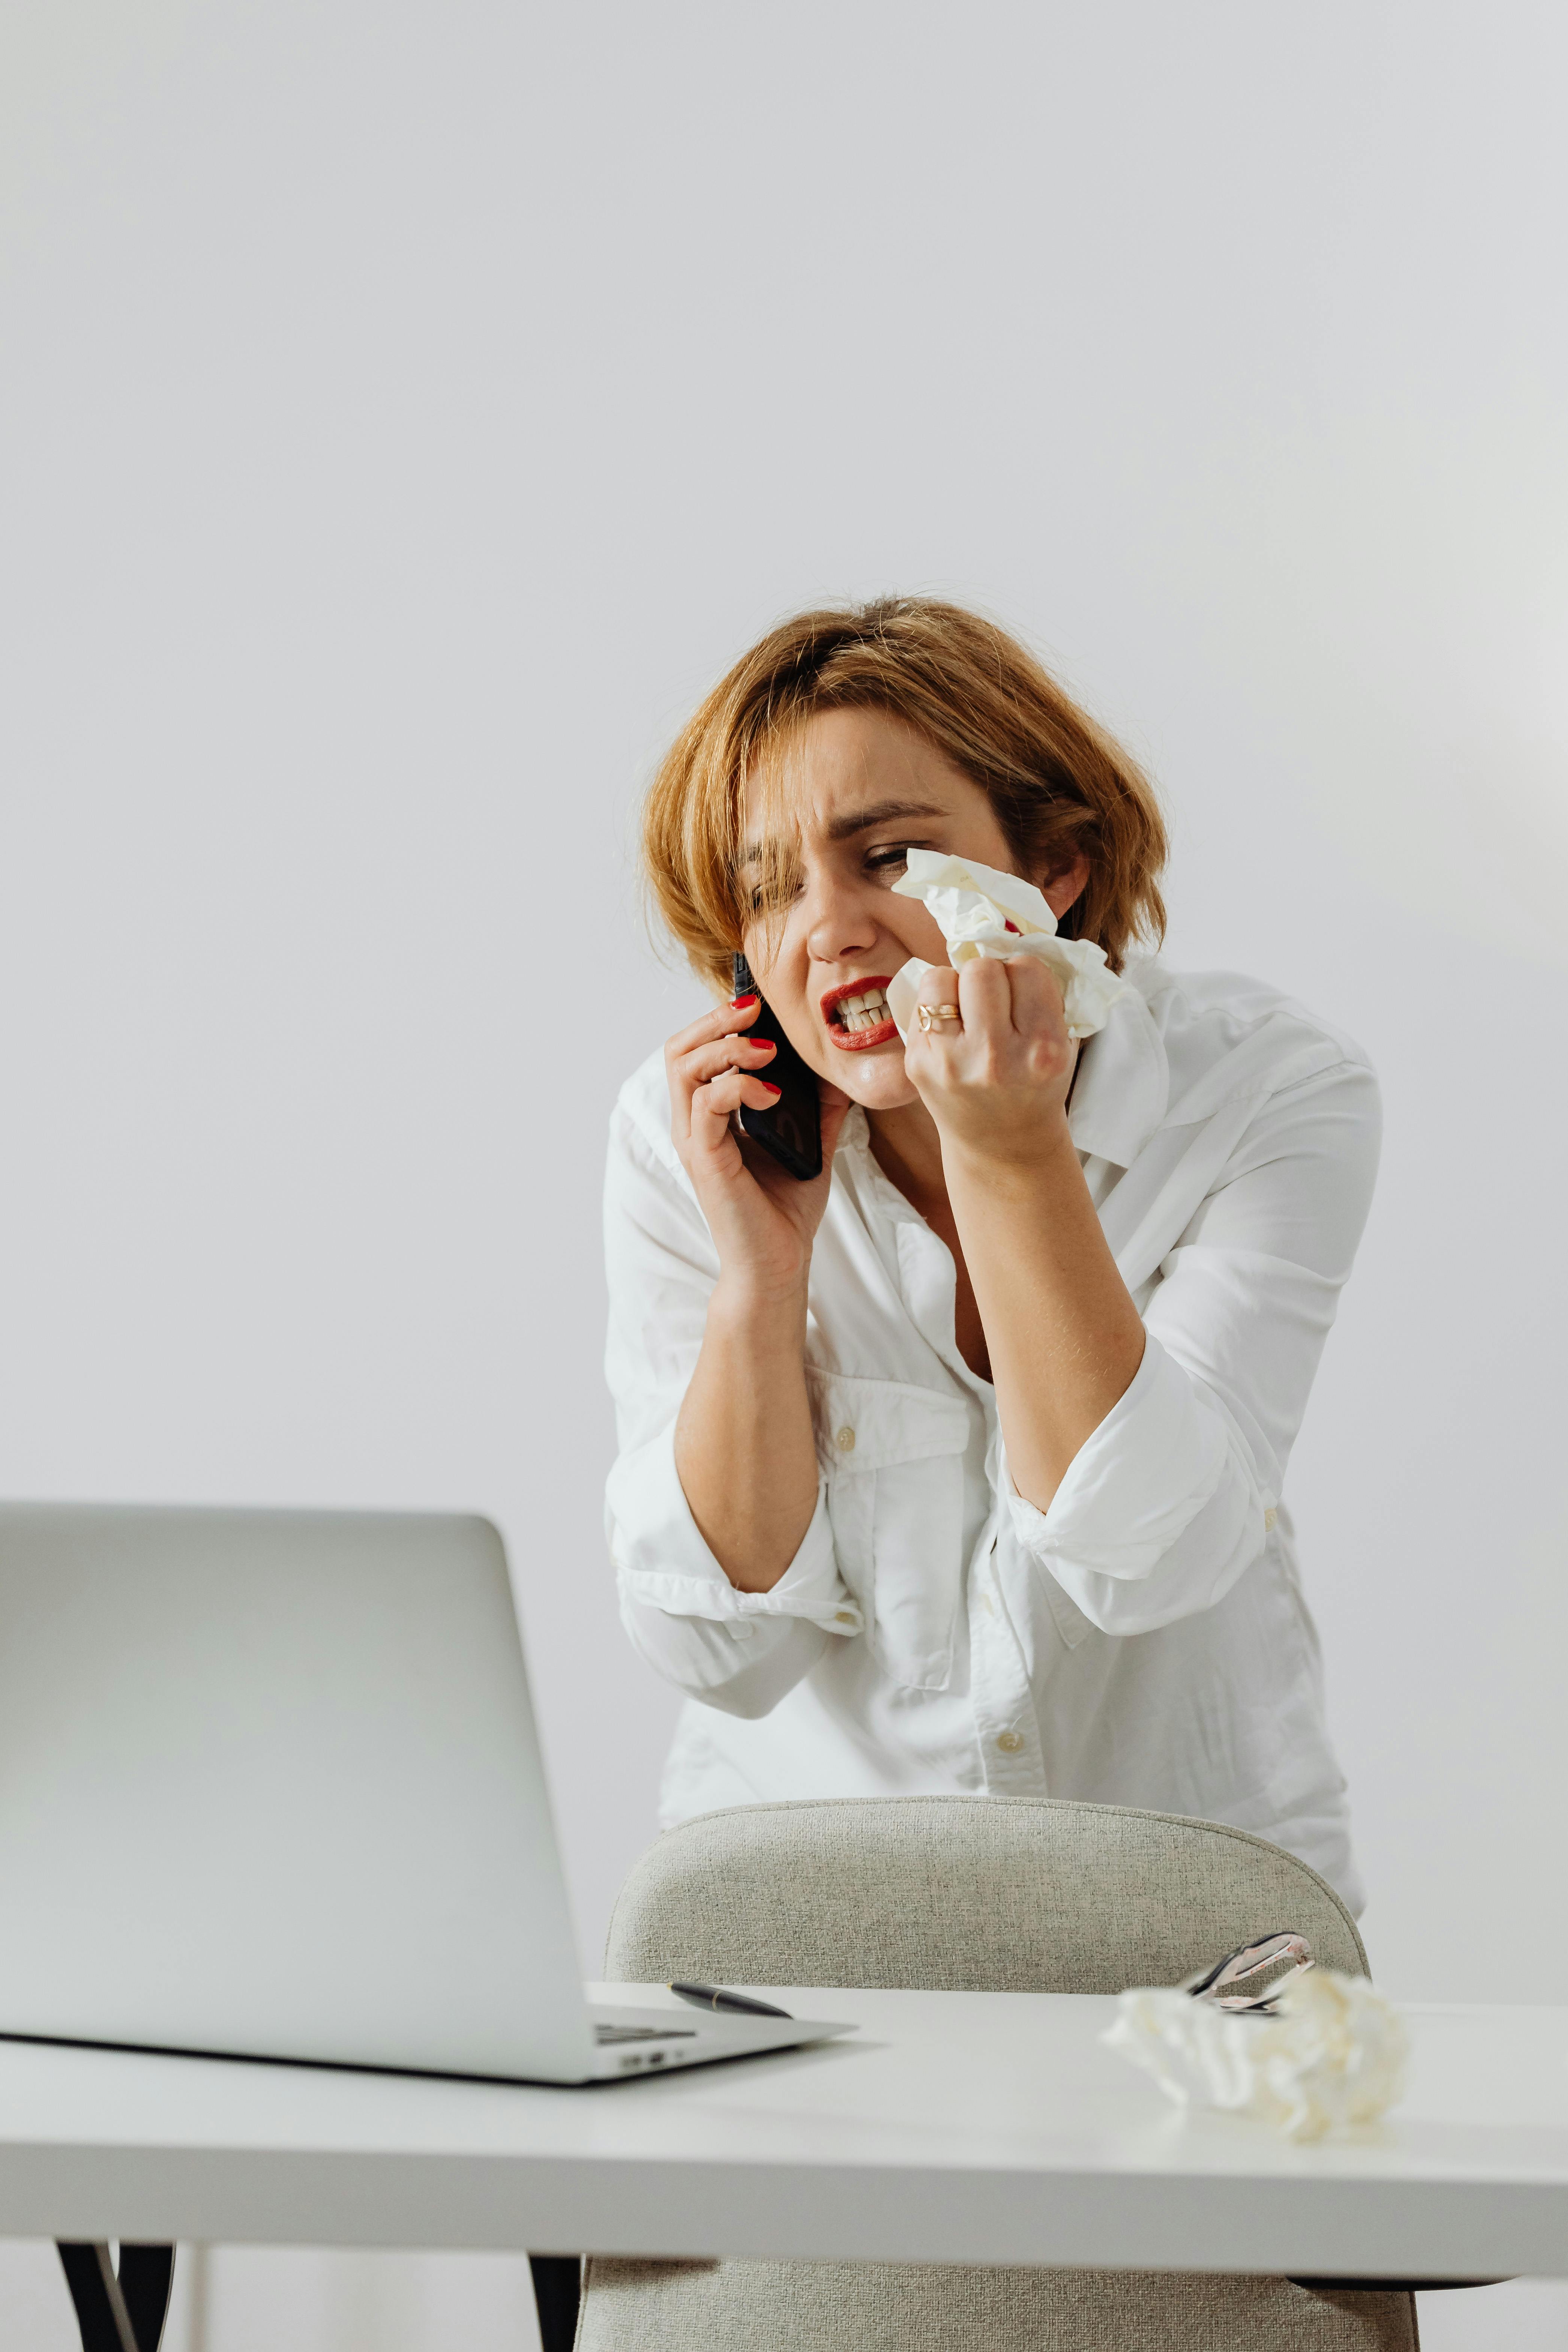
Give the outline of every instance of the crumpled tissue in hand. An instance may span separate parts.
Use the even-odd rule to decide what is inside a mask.
[[[1332,2129],[1372,2122],[1403,2096],[1409,2036],[1396,2011],[1365,1979],[1319,1967],[1293,1979],[1273,2014],[1227,2012],[1179,1989],[1131,1990],[1120,1996],[1119,2013],[1101,2039],[1131,2062],[1152,2074],[1172,2100],[1254,2116],[1293,2140],[1314,2140]]]
[[[910,848],[905,875],[892,886],[895,893],[923,900],[942,929],[952,968],[979,956],[1004,958],[1023,952],[1037,956],[1053,973],[1062,989],[1068,1034],[1080,1039],[1101,1030],[1116,1001],[1131,992],[1128,982],[1109,969],[1103,950],[1093,942],[1058,938],[1055,916],[1041,892],[1025,880],[972,862]],[[890,1012],[901,1035],[908,1038],[921,982],[933,966],[911,958],[891,980],[887,992]]]

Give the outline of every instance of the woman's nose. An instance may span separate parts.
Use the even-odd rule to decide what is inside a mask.
[[[845,961],[868,950],[878,936],[879,926],[872,894],[830,874],[807,875],[805,881],[806,940],[812,960],[826,963]]]

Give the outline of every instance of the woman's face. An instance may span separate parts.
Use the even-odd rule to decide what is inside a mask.
[[[1005,871],[1016,870],[1014,856],[984,792],[917,732],[884,711],[843,709],[818,714],[805,724],[791,747],[786,803],[797,834],[798,881],[785,906],[747,926],[745,951],[763,995],[803,1059],[868,1110],[894,1110],[917,1099],[883,993],[891,976],[912,956],[940,965],[948,960],[942,933],[923,903],[893,894],[910,847],[957,856]],[[1053,884],[1036,879],[1059,919],[1082,889],[1088,870],[1081,860]],[[754,798],[748,805],[747,841],[754,842],[762,814]],[[742,885],[762,881],[762,859],[742,862]]]

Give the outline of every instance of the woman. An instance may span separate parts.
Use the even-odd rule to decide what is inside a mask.
[[[1316,1366],[1367,1213],[1379,1139],[1376,1082],[1361,1050],[1273,990],[1230,974],[1175,975],[1128,950],[1162,935],[1163,828],[1146,780],[1019,646],[989,622],[933,601],[806,614],[770,634],[718,686],[666,759],[645,812],[646,868],[658,908],[698,971],[724,996],[735,949],[819,1084],[825,1171],[802,1183],[736,1134],[735,1112],[775,1100],[752,995],[719,1004],[626,1083],[614,1118],[608,1183],[609,1370],[621,1433],[607,1511],[626,1626],[647,1661],[689,1695],[664,1780],[663,1821],[753,1800],[960,1791],[1134,1804],[1236,1823],[1290,1848],[1357,1905],[1343,1787],[1324,1729],[1317,1637],[1301,1592],[1281,1484]],[[911,846],[971,860],[1036,883],[1066,937],[1095,940],[1131,983],[1100,1033],[1075,1045],[1052,974],[1031,957],[949,965],[942,934],[924,903],[892,891]],[[886,1013],[887,983],[910,957],[932,965],[906,1047]]]

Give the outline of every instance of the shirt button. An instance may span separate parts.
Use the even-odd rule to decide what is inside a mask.
[[[1025,1744],[1023,1735],[1016,1731],[1010,1730],[999,1735],[996,1741],[997,1748],[1009,1755],[1021,1749]]]
[[[854,1612],[841,1610],[836,1612],[836,1622],[844,1624],[853,1625],[858,1622]]]
[[[847,1453],[854,1450],[856,1444],[856,1432],[852,1426],[846,1425],[837,1430],[835,1442],[838,1449]]]
[[[1272,1531],[1276,1525],[1278,1517],[1278,1512],[1276,1508],[1271,1507],[1265,1511],[1264,1517],[1264,1525],[1267,1531]]]

